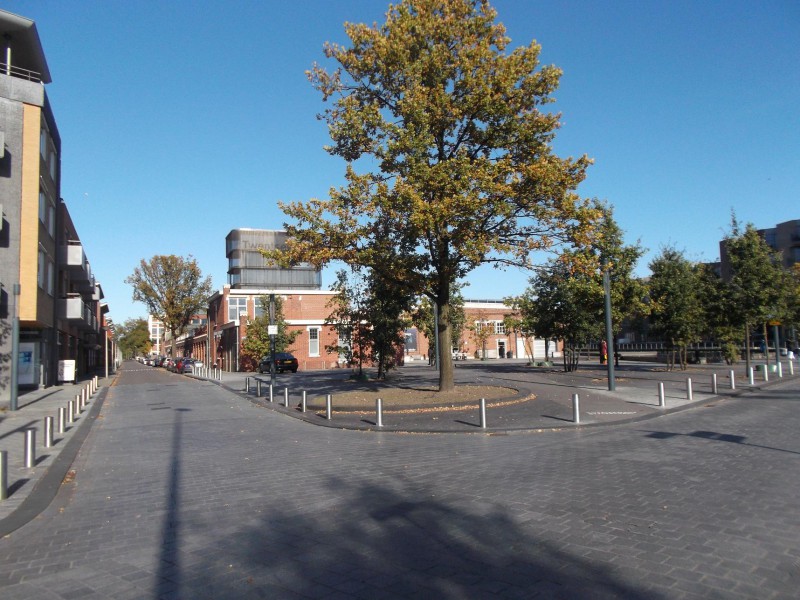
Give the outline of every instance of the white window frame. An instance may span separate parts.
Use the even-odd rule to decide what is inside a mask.
[[[308,345],[308,353],[309,357],[319,357],[320,353],[321,327],[315,326],[311,326],[306,328],[309,336]]]
[[[239,321],[239,316],[243,313],[247,314],[247,297],[229,296],[227,310],[228,321]],[[235,314],[232,313],[232,309],[236,310]],[[243,311],[242,308],[242,304],[244,304]]]

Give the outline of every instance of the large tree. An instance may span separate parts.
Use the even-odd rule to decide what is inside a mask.
[[[125,281],[133,287],[133,300],[144,303],[150,314],[162,321],[166,330],[170,331],[172,342],[172,356],[175,356],[175,344],[177,336],[182,332],[196,314],[205,313],[212,290],[211,277],[204,277],[195,259],[190,255],[186,258],[173,255],[155,255],[148,261],[142,259],[139,266]]]
[[[131,358],[138,355],[147,354],[151,348],[150,332],[148,326],[147,320],[142,318],[136,319],[127,319],[122,326],[117,326],[114,333],[120,350],[124,358]]]
[[[333,259],[375,270],[380,277],[430,299],[439,309],[438,337],[440,349],[451,349],[451,292],[454,284],[482,263],[533,267],[533,253],[566,244],[586,244],[598,214],[593,205],[576,194],[591,159],[559,158],[550,147],[561,117],[543,110],[559,83],[560,68],[539,65],[540,46],[534,43],[511,50],[504,29],[488,2],[475,0],[404,0],[388,9],[384,25],[345,24],[350,45],[325,44],[325,55],[339,64],[332,73],[317,65],[308,73],[312,83],[332,105],[321,116],[328,124],[333,143],[326,150],[347,160],[346,184],[330,191],[330,199],[281,204],[283,211],[297,223],[285,225],[290,237],[281,262],[309,262],[320,267]],[[451,352],[443,351],[439,374],[439,390],[450,390],[454,385]],[[383,251],[387,244],[394,249],[389,257]]]

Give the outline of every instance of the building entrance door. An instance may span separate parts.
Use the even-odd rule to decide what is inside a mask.
[[[505,358],[506,356],[506,344],[505,340],[498,340],[497,344],[498,346],[498,358]]]

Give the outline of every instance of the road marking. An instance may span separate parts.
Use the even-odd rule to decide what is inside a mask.
[[[636,411],[609,411],[607,412],[589,412],[586,414],[593,415],[624,415],[637,414]]]

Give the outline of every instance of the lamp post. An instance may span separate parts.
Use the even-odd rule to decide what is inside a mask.
[[[102,328],[104,336],[104,356],[105,378],[107,379],[109,375],[109,365],[108,338],[109,328],[110,327],[106,326]]]
[[[19,282],[13,285],[13,294],[14,302],[12,324],[12,341],[11,362],[10,385],[10,400],[9,407],[11,411],[16,411],[18,407],[18,380],[19,358],[19,312],[18,307],[21,288]]]
[[[606,359],[608,376],[608,391],[614,391],[616,387],[615,385],[614,362],[612,355],[614,353],[612,323],[610,285],[609,269],[606,261],[603,259],[603,280],[605,303],[605,313],[606,341],[609,353]]]

